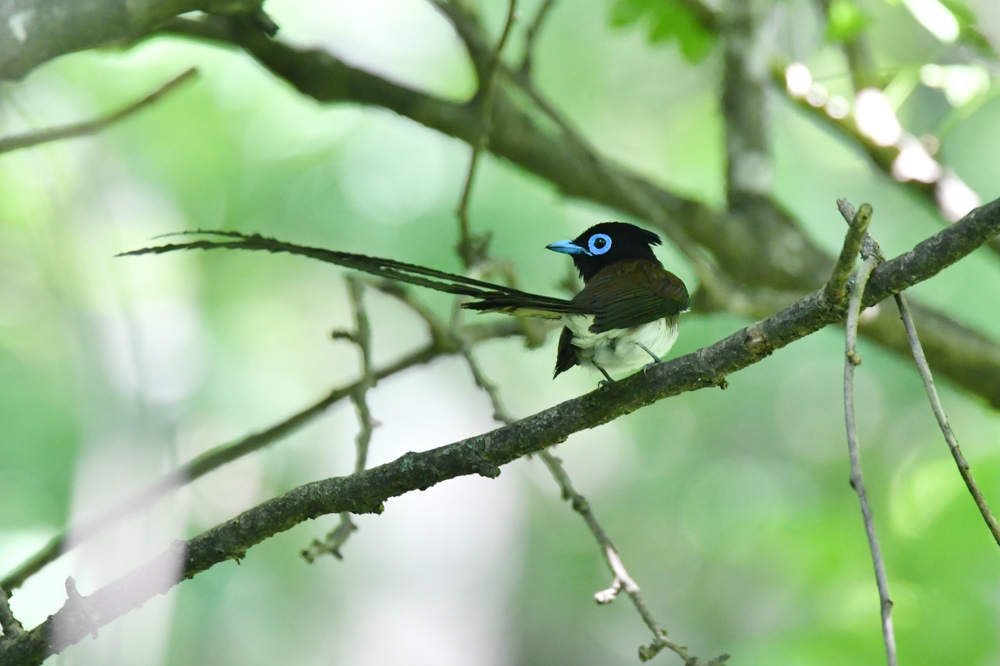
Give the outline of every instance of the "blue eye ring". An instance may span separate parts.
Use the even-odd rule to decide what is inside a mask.
[[[612,243],[611,237],[603,233],[599,233],[593,235],[588,242],[588,246],[589,252],[593,255],[602,255],[606,253],[611,249]]]

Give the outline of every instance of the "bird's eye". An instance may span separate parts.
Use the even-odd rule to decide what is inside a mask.
[[[591,237],[588,243],[588,247],[592,255],[602,255],[609,251],[612,245],[611,239],[607,234],[599,233]]]

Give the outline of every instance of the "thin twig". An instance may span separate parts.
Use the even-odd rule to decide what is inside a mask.
[[[5,588],[0,587],[0,628],[2,628],[4,638],[9,639],[19,636],[24,633],[23,627],[13,614],[8,602],[9,596]]]
[[[916,331],[910,311],[903,294],[896,294],[895,298],[917,366],[921,376],[935,416],[960,473],[974,501],[996,542],[1000,546],[1000,526],[990,509],[973,476],[969,465],[961,451],[941,404],[932,375]]]
[[[367,400],[367,393],[376,384],[377,380],[371,361],[371,330],[370,321],[363,303],[363,280],[357,276],[347,276],[347,281],[356,328],[353,332],[334,332],[333,337],[337,339],[349,339],[359,348],[362,362],[362,377],[352,388],[350,397],[356,409],[360,426],[356,441],[356,458],[354,472],[360,474],[366,467],[368,449],[376,424],[373,420]],[[329,553],[337,559],[342,559],[341,549],[347,541],[352,533],[358,529],[349,512],[341,512],[337,526],[327,534],[323,540],[315,539],[300,553],[310,564],[320,555]]]
[[[493,418],[497,421],[509,425],[516,420],[505,408],[500,395],[498,386],[488,378],[475,358],[469,345],[464,342],[461,353],[473,376],[476,385],[486,392],[490,399],[494,411]]]
[[[886,570],[875,528],[873,516],[863,480],[854,411],[854,369],[861,361],[856,349],[857,324],[863,287],[876,264],[876,259],[870,258],[865,260],[858,272],[855,284],[857,296],[852,295],[847,324],[848,338],[845,363],[844,384],[845,416],[851,469],[850,482],[858,496],[875,572],[880,604],[882,631],[889,666],[897,666],[896,647],[891,612],[893,603],[889,594]]]
[[[534,19],[526,31],[524,52],[519,70],[520,75],[526,78],[530,78],[532,72],[534,49],[536,40],[542,26],[555,4],[555,0],[544,0],[537,12]]]
[[[306,425],[326,411],[330,406],[350,396],[363,379],[348,385],[334,389],[320,400],[282,421],[266,429],[235,441],[214,447],[165,475],[142,490],[91,519],[69,527],[51,539],[46,545],[0,581],[0,585],[9,591],[18,588],[30,577],[64,553],[132,514],[152,505],[160,498],[226,464],[265,447]],[[442,355],[458,353],[457,344],[450,344],[434,335],[430,343],[375,373],[376,381],[418,365],[425,364]],[[463,329],[463,335],[466,339],[478,341],[523,334],[517,322],[512,320],[499,320],[490,324],[469,326]]]
[[[640,660],[646,661],[652,658],[664,648],[669,649],[682,658],[687,666],[706,664],[688,653],[687,649],[668,638],[666,630],[653,616],[646,603],[640,588],[630,576],[621,560],[618,551],[602,526],[595,517],[586,498],[576,491],[559,458],[552,454],[547,449],[538,454],[561,489],[563,499],[571,502],[572,507],[584,520],[600,546],[614,578],[610,587],[595,594],[595,600],[600,604],[607,604],[614,600],[622,589],[627,593],[643,621],[653,634],[654,639],[649,645],[641,646],[638,651]],[[721,664],[729,658],[729,654],[724,654],[706,663],[712,665]]]
[[[472,237],[468,215],[468,208],[473,184],[482,152],[487,148],[492,130],[492,113],[501,53],[507,41],[516,17],[516,0],[510,0],[504,28],[481,79],[477,95],[481,108],[481,131],[474,143],[464,185],[456,214],[459,221],[460,239],[456,249],[466,268],[470,268],[481,261],[486,251],[486,247],[490,239],[490,234]]]
[[[856,349],[858,324],[865,287],[872,272],[880,262],[873,252],[865,256],[861,267],[857,273],[849,303],[846,327],[846,344],[844,376],[844,396],[845,418],[851,470],[850,482],[858,496],[875,573],[880,603],[882,632],[889,666],[897,666],[898,662],[891,612],[893,604],[890,597],[885,566],[877,536],[872,512],[863,480],[854,409],[854,371],[861,361]],[[850,236],[855,230],[854,223],[867,207],[869,219],[871,207],[865,204],[848,220],[851,224]],[[846,219],[847,215],[842,204],[841,209]]]
[[[939,399],[930,369],[917,334],[914,322],[905,298],[900,292],[894,295],[916,364],[923,380],[931,405],[959,471],[990,531],[996,541],[1000,546],[1000,527],[973,477],[971,470],[958,445]],[[882,250],[869,234],[865,234],[862,252],[873,254],[881,264],[885,259]],[[854,208],[844,199],[839,199],[837,205],[845,219],[854,219]]]
[[[825,291],[828,300],[832,303],[841,303],[846,295],[846,285],[853,270],[871,219],[873,211],[871,205],[863,204],[849,222],[849,228],[844,240],[841,252],[835,264],[830,278],[826,284]]]
[[[356,276],[348,276],[347,281],[349,288],[356,328],[353,339],[361,354],[362,366],[362,376],[360,381],[355,384],[352,390],[352,398],[358,412],[360,430],[356,439],[357,451],[355,473],[363,471],[366,467],[368,448],[375,425],[366,400],[367,392],[376,385],[378,379],[372,364],[371,342],[372,338],[370,321],[363,302],[363,294],[364,284],[362,279]]]
[[[50,128],[4,138],[0,138],[0,154],[59,140],[95,134],[109,126],[137,112],[154,103],[196,75],[198,69],[190,68],[161,86],[143,98],[124,107],[117,111],[97,119],[54,128]]]
[[[666,631],[650,612],[639,586],[629,574],[614,544],[592,511],[586,498],[575,489],[560,459],[548,450],[542,450],[538,454],[560,488],[563,499],[570,501],[573,509],[582,517],[601,548],[607,564],[613,575],[611,587],[594,594],[598,604],[608,604],[615,600],[622,589],[627,593],[643,621],[653,634],[654,640],[648,645],[639,647],[638,653],[641,661],[647,661],[664,648],[670,649],[683,659],[687,665],[694,666],[704,663],[689,654],[686,649],[668,638]],[[498,387],[485,374],[475,358],[469,345],[465,342],[461,352],[469,367],[476,384],[487,393],[493,406],[495,419],[508,425],[514,422],[514,418],[507,411],[501,400]],[[723,663],[730,655],[723,655],[707,663],[715,665]]]

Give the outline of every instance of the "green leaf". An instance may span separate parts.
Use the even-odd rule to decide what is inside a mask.
[[[844,42],[856,36],[866,27],[868,20],[856,3],[852,0],[835,0],[829,4],[825,37],[829,42]]]
[[[682,54],[688,61],[695,62],[702,60],[712,51],[716,41],[716,34],[704,25],[695,10],[681,0],[616,0],[611,7],[610,24],[616,27],[625,27],[642,22],[646,23],[647,38],[652,45],[676,40]]]
[[[625,27],[640,20],[644,14],[651,10],[652,6],[651,0],[616,0],[612,6],[610,16],[610,24],[615,27]]]

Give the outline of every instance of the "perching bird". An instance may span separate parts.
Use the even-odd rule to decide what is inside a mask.
[[[690,300],[686,286],[677,276],[663,268],[651,249],[662,242],[656,234],[627,223],[607,222],[593,226],[574,240],[549,244],[548,249],[570,255],[586,286],[571,300],[536,295],[511,288],[392,260],[290,244],[257,235],[244,235],[237,232],[193,232],[224,237],[230,240],[201,240],[146,248],[122,254],[131,255],[167,252],[182,249],[208,249],[220,247],[300,254],[385,278],[473,298],[461,307],[480,311],[559,319],[565,324],[559,340],[554,377],[576,365],[591,366],[600,371],[608,381],[613,381],[610,373],[630,372],[662,359],[677,339],[679,314],[689,310]]]

